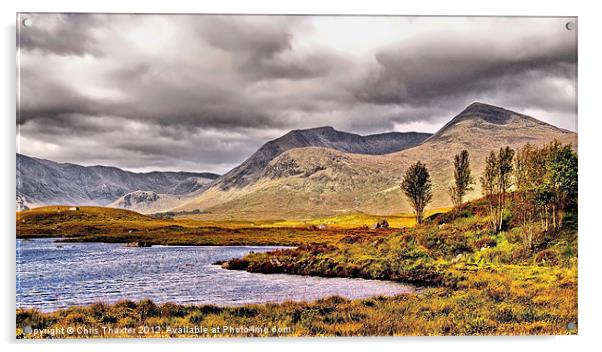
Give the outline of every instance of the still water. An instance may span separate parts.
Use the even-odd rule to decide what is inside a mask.
[[[263,252],[283,247],[253,246],[155,246],[148,248],[128,248],[121,244],[91,243],[56,243],[54,239],[39,239],[28,241],[17,239],[17,280],[16,301],[17,307],[36,307],[45,311],[76,305],[88,304],[100,301],[113,302],[123,299],[135,300],[149,298],[156,302],[170,302],[186,304],[212,304],[225,306],[253,303],[292,301],[310,301],[335,295],[350,298],[358,298],[414,292],[414,286],[398,283],[373,280],[311,277],[281,274],[264,274],[227,270],[212,264],[217,261],[240,257],[251,251]]]

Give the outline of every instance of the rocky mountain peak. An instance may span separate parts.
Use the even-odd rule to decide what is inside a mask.
[[[505,124],[511,121],[513,116],[526,116],[503,108],[478,102],[475,102],[471,104],[452,120],[452,123],[455,119],[461,120],[469,118],[480,119],[493,124]]]
[[[478,102],[474,102],[467,107],[452,119],[430,138],[426,141],[433,141],[438,140],[453,133],[462,133],[467,128],[485,128],[488,130],[500,128],[501,129],[507,129],[528,128],[535,127],[562,133],[569,133],[569,131],[564,130],[527,115],[522,114],[493,105]]]

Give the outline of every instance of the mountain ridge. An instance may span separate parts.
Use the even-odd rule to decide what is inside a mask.
[[[323,126],[314,128],[293,130],[278,138],[265,143],[245,161],[222,176],[213,184],[223,190],[243,187],[257,180],[260,176],[262,171],[274,158],[290,149],[306,147],[324,147],[346,152],[372,155],[392,153],[418,145],[428,138],[432,134],[417,132],[388,132],[363,136],[337,130],[330,126]]]
[[[197,191],[205,187],[220,175],[209,173],[179,172],[162,172],[156,171],[144,173],[137,173],[110,166],[97,165],[93,166],[86,166],[70,163],[60,163],[45,159],[37,158],[18,153],[16,157],[17,181],[16,190],[17,198],[22,205],[28,206],[51,205],[59,204],[66,205],[107,205],[129,192],[140,190],[162,193],[187,194]]]

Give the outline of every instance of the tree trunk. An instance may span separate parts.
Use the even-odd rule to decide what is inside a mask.
[[[503,219],[503,212],[505,199],[505,195],[504,192],[500,192],[499,202],[498,207],[498,217],[497,221],[496,232],[497,232],[501,231],[502,227]]]
[[[557,208],[555,204],[552,207],[552,227],[555,231],[557,228]]]

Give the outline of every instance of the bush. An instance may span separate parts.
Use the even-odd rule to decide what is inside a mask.
[[[143,299],[137,304],[136,311],[140,317],[140,321],[144,322],[148,317],[158,316],[159,314],[159,310],[155,303],[153,302],[149,299]]]
[[[507,251],[499,248],[490,249],[478,252],[477,258],[478,258],[488,263],[509,264],[513,262],[513,257],[512,252]]]
[[[117,318],[109,314],[110,308],[107,304],[100,302],[90,305],[91,316],[96,320],[104,324],[113,324],[117,322]]]
[[[438,225],[446,223],[450,223],[457,219],[465,218],[469,218],[474,216],[473,212],[469,209],[463,208],[456,211],[453,210],[448,212],[442,213],[436,213],[432,215],[425,219],[425,222],[429,224],[434,224]]]
[[[164,304],[159,307],[159,315],[163,317],[180,317],[178,318],[185,317],[187,314],[188,310],[185,306],[169,302]]]
[[[419,238],[419,243],[434,253],[435,256],[454,256],[461,253],[468,252],[472,252],[472,249],[468,243],[467,238],[464,234],[453,230],[447,231],[429,231]]]
[[[234,316],[239,317],[253,318],[253,317],[257,316],[258,312],[257,309],[248,307],[240,307],[232,310],[231,314]]]
[[[47,320],[40,311],[36,309],[26,310],[22,310],[18,309],[16,313],[16,327],[21,328],[29,327],[33,329],[41,329],[47,326]]]
[[[188,320],[191,324],[196,325],[201,325],[202,322],[204,318],[204,315],[197,311],[198,312],[193,312],[188,318]]]
[[[548,249],[541,251],[537,254],[535,258],[535,262],[541,265],[545,265],[550,266],[558,265],[559,260],[557,255],[555,251]]]
[[[224,309],[224,308],[212,305],[205,305],[198,308],[198,309],[203,315],[214,314],[220,314]]]
[[[495,247],[497,243],[495,239],[489,236],[484,237],[474,241],[474,246],[476,250],[481,250],[479,249],[484,248]]]
[[[520,243],[522,241],[523,235],[522,233],[523,229],[521,228],[517,227],[513,228],[509,231],[505,233],[506,239],[507,239],[509,243],[514,244]]]
[[[68,325],[75,326],[86,325],[90,325],[94,323],[94,319],[90,316],[83,313],[75,312],[70,312],[65,318],[65,323]]]

